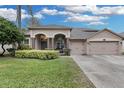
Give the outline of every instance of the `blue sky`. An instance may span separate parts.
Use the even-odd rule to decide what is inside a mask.
[[[33,13],[36,18],[43,24],[56,24],[63,25],[71,27],[89,28],[95,29],[99,29],[108,28],[116,32],[121,33],[119,32],[124,32],[124,6],[119,5],[107,5],[101,6],[103,5],[95,6],[96,5],[92,6],[62,6],[44,5],[40,6],[42,5],[37,6],[39,5],[35,6],[33,6]],[[15,22],[16,20],[16,6],[9,5],[7,6],[0,6],[0,16],[1,16],[8,19],[9,20]],[[26,27],[27,25],[27,19],[31,18],[27,11],[27,6],[22,6],[22,27]]]

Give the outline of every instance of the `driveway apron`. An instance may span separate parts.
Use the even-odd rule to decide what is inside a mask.
[[[86,56],[76,55],[72,55],[72,57],[74,60],[84,72],[87,76],[94,84],[96,87],[101,88],[124,88],[124,56],[110,55],[98,55]]]

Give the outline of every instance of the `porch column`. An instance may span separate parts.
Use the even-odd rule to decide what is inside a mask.
[[[48,38],[47,41],[47,47],[49,50],[50,46],[50,38]]]
[[[35,38],[33,38],[35,37],[31,38],[32,48],[35,49]]]
[[[36,37],[35,42],[35,48],[38,49],[38,39]]]
[[[54,49],[54,38],[50,38],[52,39],[52,49]]]
[[[67,46],[65,47],[69,48],[70,43],[69,38],[66,38],[66,42]]]

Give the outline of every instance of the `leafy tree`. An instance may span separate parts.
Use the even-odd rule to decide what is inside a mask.
[[[15,44],[17,42],[18,43],[24,40],[24,34],[18,31],[18,30],[15,24],[11,22],[10,21],[5,19],[1,17],[0,18],[0,41],[1,47],[3,50],[2,54],[0,54],[2,56],[3,56],[6,50],[5,51],[4,45],[9,44],[7,45],[11,44]]]

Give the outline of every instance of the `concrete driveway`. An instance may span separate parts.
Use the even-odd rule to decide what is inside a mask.
[[[75,55],[71,57],[75,60],[75,61],[80,67],[91,81],[93,82],[96,87],[101,88],[121,88],[123,87],[124,89],[124,56],[110,55],[100,55],[84,56]]]

